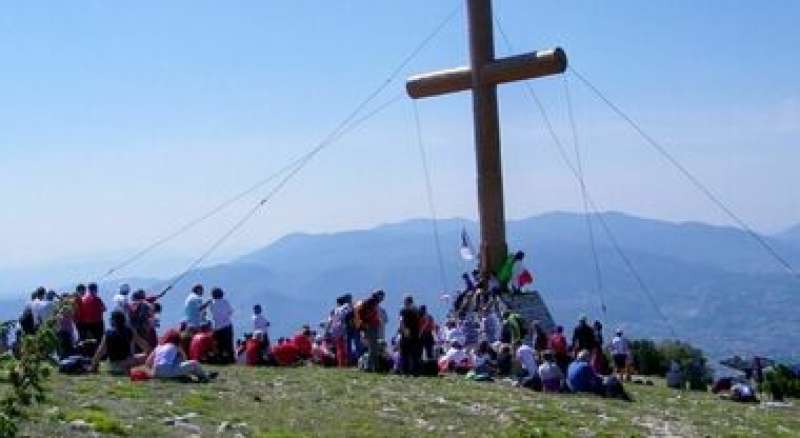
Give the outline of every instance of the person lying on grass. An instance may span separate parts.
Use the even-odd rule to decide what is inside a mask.
[[[111,314],[111,328],[106,330],[99,346],[92,360],[91,371],[97,372],[100,362],[107,357],[109,364],[109,370],[112,374],[127,375],[130,369],[143,364],[150,350],[149,344],[134,331],[127,326],[125,313],[120,310],[114,310]],[[139,354],[133,354],[133,345],[139,346],[145,353]]]

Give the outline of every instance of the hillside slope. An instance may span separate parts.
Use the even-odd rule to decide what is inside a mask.
[[[35,411],[22,429],[29,436],[131,436],[170,437],[201,436],[296,437],[311,436],[587,436],[795,436],[800,427],[800,410],[797,406],[778,408],[721,401],[709,393],[679,392],[660,386],[627,385],[634,402],[610,400],[589,396],[543,394],[511,387],[504,383],[471,382],[458,378],[408,378],[311,367],[291,368],[253,368],[227,367],[216,382],[205,385],[158,382],[131,383],[127,378],[116,378],[105,374],[74,377],[56,375],[51,385],[54,391],[47,405]],[[70,426],[81,419],[87,426]]]

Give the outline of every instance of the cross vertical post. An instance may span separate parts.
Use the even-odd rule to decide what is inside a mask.
[[[406,88],[409,96],[416,99],[467,90],[472,91],[478,201],[481,239],[480,248],[481,256],[480,267],[482,273],[497,273],[507,255],[506,243],[498,108],[496,88],[498,84],[562,73],[566,70],[567,58],[563,50],[559,48],[496,59],[494,53],[493,22],[491,0],[466,0],[470,65],[442,71],[413,76],[406,81]]]
[[[496,272],[507,255],[507,246],[505,236],[505,228],[501,156],[496,83],[481,83],[482,68],[494,61],[494,48],[491,0],[468,0],[467,7],[469,44],[474,127],[479,217],[481,242],[480,247],[482,272]]]

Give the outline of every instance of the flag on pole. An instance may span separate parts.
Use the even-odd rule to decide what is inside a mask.
[[[521,289],[525,286],[529,284],[533,284],[534,278],[532,273],[526,269],[524,269],[517,278],[516,282],[519,288]]]
[[[462,228],[461,239],[460,254],[463,260],[467,261],[471,261],[475,259],[475,254],[467,232],[465,228]]]
[[[516,288],[522,290],[525,286],[534,284],[534,276],[532,272],[527,269],[524,265],[522,261],[519,260],[514,262],[513,261],[511,277],[512,281],[512,286]]]

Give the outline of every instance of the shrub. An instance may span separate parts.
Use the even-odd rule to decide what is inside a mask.
[[[663,376],[666,372],[666,368],[663,367],[664,360],[654,341],[646,339],[639,339],[631,341],[631,352],[634,364],[639,373],[644,375],[659,376]]]
[[[10,357],[3,363],[4,370],[11,387],[0,401],[0,437],[15,437],[18,431],[15,420],[21,413],[22,407],[27,406],[35,402],[39,403],[45,400],[46,391],[43,383],[49,377],[50,371],[49,364],[53,359],[58,341],[55,332],[55,323],[66,305],[62,300],[56,307],[52,316],[43,322],[35,334],[23,336],[19,341],[19,357],[15,359]]]
[[[713,375],[703,351],[686,342],[671,340],[667,340],[656,343],[652,340],[640,339],[631,342],[631,350],[634,363],[640,374],[664,377],[670,365],[674,361],[679,364],[684,373],[691,389],[704,390],[711,381]]]
[[[781,400],[785,397],[800,397],[800,381],[790,368],[784,365],[780,364],[774,366],[765,373],[764,377],[764,381],[761,387],[761,391],[770,393],[775,400]]]

